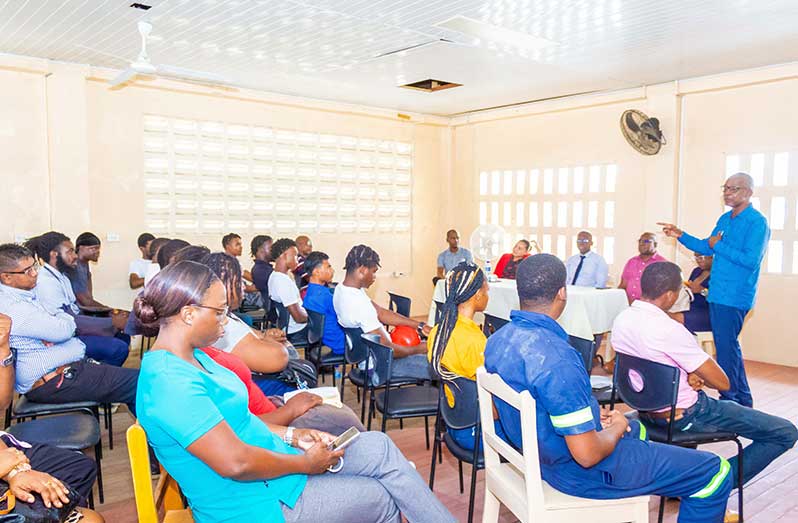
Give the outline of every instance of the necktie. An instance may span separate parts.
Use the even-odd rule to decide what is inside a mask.
[[[585,258],[585,255],[580,255],[580,261],[577,267],[572,280],[571,285],[575,285],[579,275],[582,269]]]

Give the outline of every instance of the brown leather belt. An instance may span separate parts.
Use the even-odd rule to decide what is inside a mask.
[[[61,375],[65,370],[72,366],[72,363],[61,366],[52,371],[47,373],[37,380],[32,386],[30,390],[34,389]]]
[[[641,413],[641,416],[646,416],[646,417],[662,419],[666,419],[666,420],[670,418],[670,408],[669,410],[656,412],[652,411]],[[682,418],[684,414],[685,409],[681,408],[676,408],[675,410],[674,421]]]

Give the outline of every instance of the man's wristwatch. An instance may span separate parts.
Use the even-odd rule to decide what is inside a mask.
[[[288,426],[283,436],[283,438],[284,442],[290,446],[293,446],[293,437],[295,428],[292,426]]]
[[[418,334],[420,337],[423,336],[423,330],[426,325],[426,323],[424,322],[420,322],[417,326],[417,330]]]
[[[12,365],[14,361],[14,356],[13,352],[10,352],[9,355],[1,359],[0,360],[0,367],[6,368]]]

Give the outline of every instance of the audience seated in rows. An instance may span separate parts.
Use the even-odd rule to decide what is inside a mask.
[[[266,424],[248,410],[247,389],[235,374],[222,367],[196,347],[210,346],[223,333],[228,291],[208,267],[183,260],[162,270],[137,299],[133,309],[143,324],[160,330],[157,339],[142,361],[139,394],[140,406],[139,419],[161,463],[180,486],[198,523],[218,521],[221,515],[230,521],[345,522],[400,522],[400,512],[410,523],[430,521],[441,522],[455,521],[388,437],[381,433],[364,432],[347,449],[334,451],[327,449],[334,437],[326,432]],[[339,474],[326,474],[327,469],[341,466]]]
[[[129,265],[129,287],[134,290],[144,286],[144,279],[151,264],[150,247],[152,242],[155,238],[151,233],[141,233],[137,239],[137,244],[141,254],[141,258],[137,258],[131,261]]]
[[[703,391],[704,387],[722,391],[729,390],[729,379],[713,358],[702,350],[695,338],[684,326],[670,317],[667,312],[678,298],[682,285],[682,272],[676,264],[668,262],[650,264],[643,273],[641,280],[642,296],[616,318],[613,327],[613,347],[617,352],[679,368],[679,389],[674,430],[684,432],[733,432],[752,441],[743,451],[743,482],[747,483],[777,457],[793,447],[798,437],[798,430],[790,421],[730,401],[711,398]],[[640,420],[649,425],[667,426],[671,409],[665,411],[640,413]],[[737,488],[737,456],[730,458],[732,487]]]
[[[430,379],[429,365],[425,355],[426,347],[423,342],[413,346],[406,346],[393,343],[384,325],[395,326],[403,325],[417,329],[420,335],[429,335],[430,327],[422,322],[418,322],[378,305],[364,291],[376,281],[376,273],[380,267],[380,257],[374,250],[365,245],[356,245],[347,254],[345,264],[346,275],[343,281],[334,288],[333,302],[339,324],[346,328],[359,328],[365,333],[375,334],[380,337],[381,343],[393,349],[393,360],[392,375],[397,378]]]
[[[433,284],[436,284],[438,280],[444,278],[446,273],[463,261],[469,262],[473,262],[473,257],[471,252],[467,249],[459,246],[460,238],[459,233],[456,229],[452,229],[446,232],[446,240],[448,244],[448,248],[440,253],[437,258],[437,275],[433,279]]]
[[[86,345],[75,335],[76,325],[74,316],[60,308],[53,310],[45,307],[39,300],[37,283],[39,267],[30,250],[15,244],[0,245],[0,311],[13,319],[9,343],[16,351],[16,365],[15,388],[18,393],[26,395],[29,400],[39,403],[66,403],[80,401],[96,401],[102,403],[126,403],[132,415],[136,415],[135,395],[139,371],[100,363],[86,356]]]
[[[298,252],[297,259],[297,266],[292,270],[296,281],[297,286],[300,290],[300,294],[304,300],[309,278],[304,264],[307,257],[313,250],[313,244],[311,239],[305,235],[300,235],[295,238],[295,241]]]
[[[101,362],[120,367],[127,358],[129,351],[130,337],[123,333],[129,315],[127,311],[112,311],[105,307],[85,306],[79,305],[67,274],[75,270],[77,263],[77,255],[70,239],[61,233],[52,231],[28,240],[25,244],[42,264],[35,280],[35,293],[37,304],[43,307],[52,314],[64,312],[73,317],[77,327],[77,334],[85,347],[87,356]],[[105,313],[110,312],[110,316],[98,317],[88,314]]]
[[[518,264],[530,255],[529,251],[531,247],[531,243],[525,239],[520,239],[514,246],[511,253],[504,253],[499,259],[494,270],[494,274],[500,278],[505,279],[515,279],[515,275]],[[535,243],[536,249],[537,244]]]
[[[519,267],[516,277],[520,308],[511,312],[511,321],[488,339],[485,354],[485,367],[488,372],[496,373],[516,391],[528,391],[536,401],[536,422],[541,474],[544,480],[556,489],[571,495],[599,499],[613,499],[652,494],[681,498],[679,519],[681,523],[717,523],[723,520],[732,481],[729,462],[713,453],[650,442],[639,421],[630,421],[616,409],[603,415],[591,392],[591,384],[580,354],[568,344],[568,335],[556,321],[565,307],[567,298],[565,265],[554,256],[542,254],[529,257]],[[505,403],[497,402],[498,413],[509,442],[522,448],[519,412]]]
[[[307,291],[304,300],[304,307],[308,310],[323,314],[325,318],[324,329],[322,337],[322,344],[336,354],[343,354],[345,350],[345,334],[338,322],[338,318],[334,307],[332,291],[328,286],[332,281],[334,274],[334,269],[331,265],[327,254],[319,251],[315,251],[308,254],[304,263],[305,271],[308,277]]]
[[[657,242],[655,233],[645,232],[638,238],[638,247],[639,255],[630,258],[626,263],[622,272],[620,284],[618,288],[626,290],[628,300],[630,304],[641,297],[640,279],[645,268],[651,264],[667,260],[657,252]]]
[[[146,286],[149,281],[162,269],[158,263],[158,253],[163,246],[171,240],[168,238],[162,237],[158,237],[151,241],[149,248],[151,262],[147,269],[144,278],[144,285]]]
[[[577,247],[579,254],[571,256],[566,262],[567,276],[567,283],[570,285],[597,288],[602,288],[606,287],[608,276],[608,265],[602,256],[591,250],[593,243],[592,233],[586,231],[580,231],[577,236]]]
[[[462,262],[449,272],[446,277],[445,293],[446,297],[442,310],[440,322],[433,328],[427,341],[428,357],[435,372],[445,382],[461,376],[475,381],[477,369],[484,365],[484,353],[487,340],[481,328],[474,321],[475,312],[484,312],[488,303],[488,283],[483,271],[472,263]],[[476,426],[468,429],[447,429],[452,438],[462,447],[473,451]],[[454,396],[448,386],[444,384],[448,404],[453,407],[455,403]],[[504,436],[499,422],[495,424],[497,434]]]
[[[274,242],[271,249],[271,256],[274,263],[274,269],[269,278],[268,285],[270,299],[274,302],[280,303],[287,309],[289,316],[286,332],[289,341],[296,344],[307,343],[307,314],[303,306],[303,301],[293,273],[297,265],[298,250],[295,242],[287,238],[281,238]]]

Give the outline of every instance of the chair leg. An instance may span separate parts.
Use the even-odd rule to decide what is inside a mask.
[[[436,453],[440,452],[440,442],[437,436],[437,420],[436,422],[436,433],[434,438],[430,468],[429,487],[431,491],[434,489],[434,483],[436,464]]]
[[[662,523],[664,515],[664,512],[666,499],[663,495],[660,498],[660,503],[657,522]]]
[[[339,390],[342,403],[344,402],[344,394],[346,378],[346,365],[344,364],[340,382],[340,388]]]
[[[366,406],[366,402],[365,398],[366,394],[366,388],[364,388],[363,393],[363,400],[361,403],[361,418],[360,416],[361,423],[365,423]],[[373,390],[372,392],[370,388],[370,395],[373,394]],[[368,408],[371,409],[371,406]],[[368,411],[371,412],[371,410]]]
[[[425,429],[426,449],[429,450],[430,448],[429,431],[429,427],[428,418],[426,415],[424,418]]]
[[[94,505],[94,500],[93,487],[90,492],[87,500],[88,508],[93,510],[95,508]]]
[[[374,404],[372,400],[371,402],[371,398],[370,398],[369,402],[367,422],[367,430],[369,431],[371,430],[371,426],[372,420],[374,417]],[[363,401],[363,405],[365,408],[366,401],[364,397]],[[364,390],[364,396],[365,396],[365,388]]]
[[[470,489],[469,506],[467,523],[472,523],[473,519],[475,496],[475,492],[477,476],[477,468],[476,464],[472,464],[471,482]]]
[[[403,420],[401,417],[399,420],[400,428],[400,430],[403,430]],[[429,449],[429,445],[427,443],[427,450]]]
[[[499,513],[501,504],[498,498],[486,486],[485,493],[482,523],[498,523],[499,517]]]
[[[738,493],[738,508],[739,522],[744,523],[743,504],[743,447],[738,437],[735,440],[738,448],[738,469],[737,473]]]
[[[112,406],[110,403],[106,405],[106,415],[107,413],[106,427],[108,431],[109,450],[113,450],[113,424],[112,417],[113,415]]]
[[[459,481],[460,493],[462,494],[464,493],[464,489],[463,468],[463,462],[459,460],[458,461],[459,477]]]
[[[385,433],[386,431],[386,426],[388,417],[387,416],[385,412],[383,412],[382,415],[381,432]],[[387,411],[387,405],[385,405],[386,409]]]
[[[101,439],[95,446],[95,459],[97,466],[97,480],[99,501],[102,505],[104,502],[104,494],[102,472],[102,444]]]

